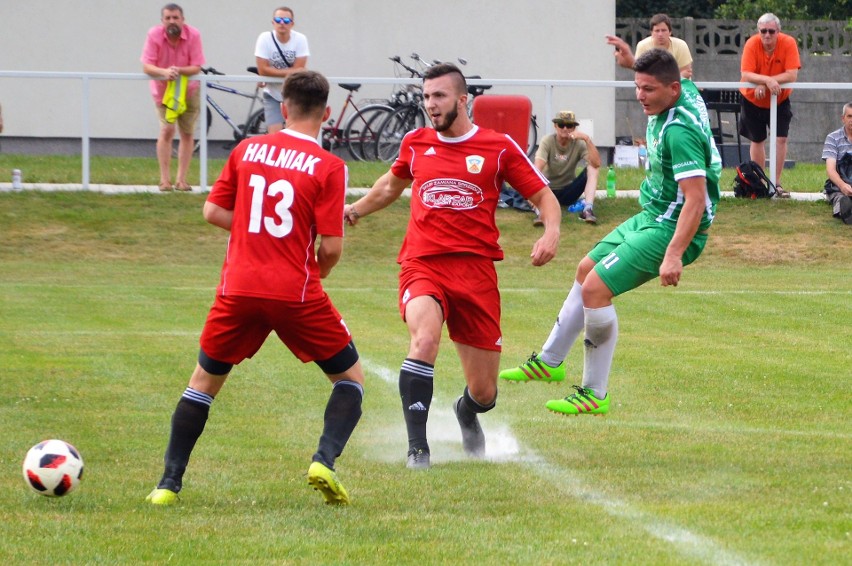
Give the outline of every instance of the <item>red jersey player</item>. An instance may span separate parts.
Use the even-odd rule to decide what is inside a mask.
[[[494,261],[503,259],[494,215],[504,179],[541,210],[545,233],[535,242],[531,255],[533,266],[544,265],[556,255],[562,211],[546,181],[509,136],[473,125],[466,113],[467,87],[461,71],[450,63],[430,67],[423,80],[424,105],[435,129],[420,128],[405,135],[396,161],[364,197],[343,210],[348,223],[355,224],[359,218],[388,206],[411,183],[411,217],[398,260],[401,265],[399,288],[399,309],[410,333],[410,347],[400,371],[399,385],[409,440],[407,467],[417,469],[430,468],[430,451],[426,436],[426,424],[432,398],[434,369],[443,323],[447,323],[450,339],[455,343],[466,381],[464,392],[452,405],[461,428],[463,447],[468,455],[479,458],[485,455],[485,438],[476,416],[495,407],[501,343],[499,294]]]
[[[255,354],[272,330],[302,362],[314,361],[334,384],[326,408],[323,432],[308,471],[308,483],[321,492],[328,504],[348,504],[348,494],[337,478],[333,467],[361,416],[364,378],[358,354],[344,322],[320,284],[338,261],[342,252],[343,210],[347,179],[345,162],[320,147],[316,140],[322,123],[328,118],[328,80],[312,70],[290,74],[283,87],[286,131],[246,139],[235,148],[203,207],[205,220],[230,232],[220,284],[201,336],[198,363],[173,416],[171,434],[165,457],[165,471],[157,487],[147,498],[152,504],[175,504],[190,454],[204,427],[211,404],[234,365]]]

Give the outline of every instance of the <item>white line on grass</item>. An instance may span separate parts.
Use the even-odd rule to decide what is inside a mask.
[[[487,455],[489,460],[518,462],[529,468],[544,480],[549,489],[555,488],[567,496],[584,500],[596,506],[609,515],[629,522],[639,527],[655,538],[671,544],[676,551],[690,558],[713,564],[732,565],[743,565],[751,563],[735,553],[726,550],[710,539],[670,522],[662,521],[650,514],[639,510],[626,502],[605,493],[597,486],[592,487],[578,474],[547,462],[544,458],[521,446],[507,425],[498,425],[495,430],[493,421],[496,416],[489,421]],[[460,434],[449,410],[439,410],[436,415],[431,411],[430,425],[436,420],[451,420],[455,426],[439,426],[442,432],[436,439],[433,433],[433,426],[430,426],[430,445],[434,442],[444,444],[451,442],[460,445]],[[397,386],[398,372],[367,359],[362,354],[361,361],[366,371],[375,375],[390,386]],[[453,460],[463,458],[461,448],[457,446],[451,455]],[[433,462],[447,461],[446,457],[439,453],[433,455]],[[442,434],[452,428],[452,434]],[[401,466],[401,457],[395,460]],[[400,435],[405,434],[400,427]]]

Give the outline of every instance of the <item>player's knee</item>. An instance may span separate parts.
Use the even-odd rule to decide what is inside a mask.
[[[198,358],[198,364],[204,371],[212,375],[220,376],[229,374],[233,367],[233,364],[216,360],[210,357],[200,348]]]
[[[321,360],[314,362],[328,375],[334,375],[341,374],[347,371],[355,365],[359,359],[358,353],[353,341],[350,341],[346,346],[332,357],[325,360]]]
[[[477,387],[474,385],[472,391],[470,386],[465,388],[463,396],[464,402],[469,409],[475,413],[484,413],[490,411],[496,406],[497,394],[497,390],[496,386],[486,387]]]

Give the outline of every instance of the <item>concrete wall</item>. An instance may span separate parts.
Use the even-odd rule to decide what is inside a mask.
[[[614,28],[614,0],[593,3],[580,0],[532,0],[522,4],[500,0],[437,0],[427,3],[414,0],[328,0],[288,3],[295,11],[296,29],[308,35],[311,51],[309,66],[331,77],[394,76],[389,55],[406,56],[415,51],[428,58],[454,61],[458,56],[467,59],[466,73],[504,79],[613,80],[615,69],[603,36]],[[33,0],[4,8],[0,22],[0,70],[141,73],[140,54],[147,29],[159,21],[161,3],[105,0],[68,0],[64,2]],[[207,0],[182,0],[187,23],[201,29],[207,63],[228,74],[245,74],[246,66],[254,64],[253,49],[258,33],[271,29],[271,15],[278,2]],[[14,79],[0,78],[0,94],[5,120],[5,136],[32,137],[79,137],[81,133],[81,80]],[[158,128],[146,81],[91,81],[92,108],[91,135],[96,138],[154,139]],[[572,108],[601,145],[614,144],[614,88],[558,88],[554,93],[554,110]],[[496,87],[490,92],[525,94],[533,100],[535,113],[544,117],[544,88]],[[393,88],[387,85],[361,89],[367,98],[386,98]],[[215,97],[234,116],[245,112],[242,101],[234,105],[225,94]],[[223,140],[231,135],[216,116],[210,137]],[[343,98],[343,89],[334,89],[341,93],[332,102],[336,109]]]

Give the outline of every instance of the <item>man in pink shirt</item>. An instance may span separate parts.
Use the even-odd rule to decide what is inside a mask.
[[[169,81],[173,81],[182,76],[197,75],[205,62],[200,33],[196,28],[185,24],[182,7],[171,2],[161,9],[161,24],[151,28],[148,32],[142,54],[143,72],[156,79],[166,79],[151,81],[150,88],[160,120],[160,130],[157,142],[157,154],[160,170],[160,191],[169,191],[173,188],[170,178],[171,149],[176,123],[180,132],[180,140],[178,152],[178,169],[174,186],[178,190],[189,191],[192,187],[185,181],[193,150],[194,129],[200,107],[199,85],[197,81],[189,82],[186,93],[186,110],[172,123],[167,121],[163,97]]]

